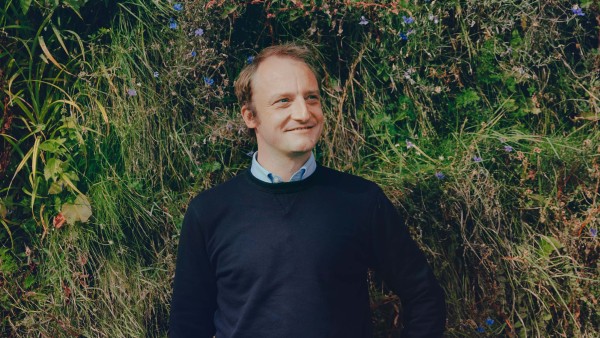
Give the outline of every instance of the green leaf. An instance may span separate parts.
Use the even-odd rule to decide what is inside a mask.
[[[552,252],[557,251],[563,247],[563,246],[558,239],[554,238],[555,237],[542,236],[540,239],[540,256],[543,257],[549,257]]]
[[[20,3],[23,14],[27,14],[28,10],[30,9],[32,0],[20,0]]]
[[[78,195],[73,203],[67,203],[63,204],[61,212],[65,218],[68,224],[74,225],[77,222],[87,222],[92,214],[92,210],[89,201],[85,195]]]
[[[62,148],[66,139],[64,138],[58,138],[56,139],[50,139],[45,141],[40,144],[39,149],[52,153],[62,153],[64,152]]]
[[[25,279],[23,283],[23,285],[25,289],[29,289],[35,282],[36,280],[34,276],[32,275],[28,275]]]
[[[44,168],[44,178],[48,181],[51,177],[53,180],[57,180],[58,176],[63,172],[63,161],[60,160],[55,158],[49,158]]]
[[[238,9],[238,5],[232,4],[230,5],[225,5],[223,11],[221,15],[221,18],[224,19],[226,18],[233,13]]]
[[[219,162],[215,161],[213,162],[209,162],[205,163],[202,165],[202,169],[209,172],[215,172],[221,169],[221,165]]]
[[[0,250],[0,272],[2,272],[5,274],[12,274],[12,273],[17,271],[18,267],[14,259],[9,251],[9,249],[3,249],[5,248],[1,249]]]

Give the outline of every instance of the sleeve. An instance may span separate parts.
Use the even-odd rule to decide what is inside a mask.
[[[184,217],[181,231],[178,249],[169,324],[169,337],[186,337],[211,338],[215,335],[214,316],[216,309],[216,298],[217,290],[214,272],[210,265],[205,240],[200,227],[200,220],[192,200]]]
[[[403,320],[404,328],[401,336],[407,338],[426,337],[442,337],[445,327],[446,315],[445,296],[426,260],[424,255],[412,239],[404,222],[391,202],[378,187],[378,195],[374,200],[374,205],[371,243],[372,251],[372,268],[379,274],[386,284],[400,299],[403,309]]]

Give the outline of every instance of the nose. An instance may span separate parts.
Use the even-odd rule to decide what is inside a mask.
[[[302,97],[301,97],[296,100],[296,103],[292,113],[292,119],[293,119],[300,122],[305,122],[309,120],[310,116],[310,114],[308,104],[304,98]]]

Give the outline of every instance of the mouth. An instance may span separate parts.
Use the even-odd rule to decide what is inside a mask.
[[[300,127],[287,130],[288,131],[297,131],[308,130],[313,128],[313,126],[308,126],[304,127]]]

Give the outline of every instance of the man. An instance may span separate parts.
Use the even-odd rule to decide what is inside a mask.
[[[445,322],[444,296],[423,255],[410,237],[406,227],[391,203],[377,185],[364,179],[316,165],[312,152],[322,132],[323,117],[317,68],[311,63],[316,59],[306,47],[288,44],[265,48],[241,73],[235,86],[245,124],[255,132],[258,150],[254,155],[251,168],[223,184],[200,194],[191,201],[183,222],[178,252],[170,326],[171,337],[190,337],[309,338],[327,337],[364,338],[373,336],[367,280],[368,269],[375,270],[402,301],[404,317],[404,337],[441,337]]]

